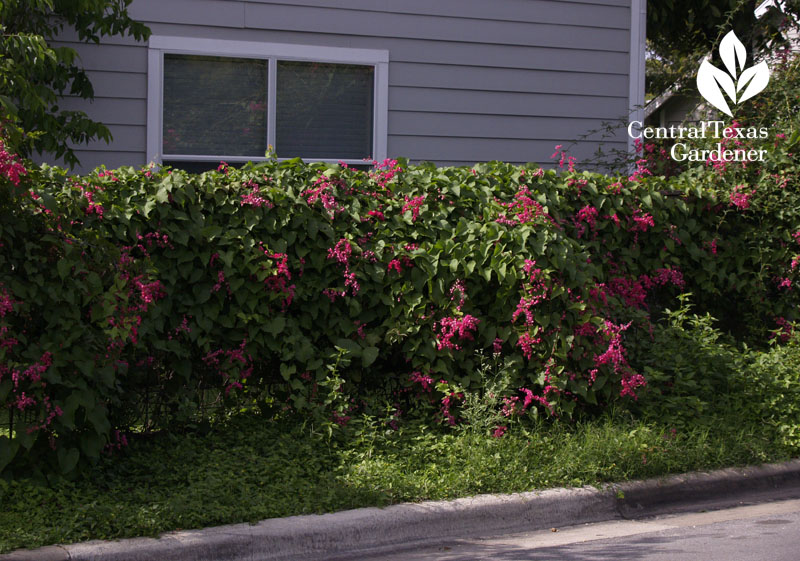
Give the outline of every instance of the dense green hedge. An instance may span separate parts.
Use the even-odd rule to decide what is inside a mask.
[[[289,409],[341,425],[358,412],[386,408],[394,424],[415,413],[455,424],[464,390],[484,384],[478,351],[497,360],[505,376],[505,412],[509,417],[540,412],[562,416],[603,408],[615,400],[634,400],[648,382],[626,359],[625,340],[649,332],[651,317],[689,290],[700,308],[723,318],[723,327],[758,344],[774,329],[794,319],[797,311],[796,268],[800,246],[797,196],[793,189],[794,155],[776,148],[760,169],[703,168],[667,181],[638,172],[629,178],[490,162],[470,168],[439,168],[386,160],[368,173],[337,165],[274,161],[191,176],[181,171],[123,168],[74,179],[57,168],[30,166],[26,173],[6,154],[0,188],[0,404],[14,428],[0,437],[0,470],[59,467],[65,472],[108,449],[124,446],[127,431],[196,424],[212,411],[258,406],[267,417]]]

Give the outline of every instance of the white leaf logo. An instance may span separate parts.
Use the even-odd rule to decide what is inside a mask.
[[[747,56],[745,47],[736,36],[732,30],[723,39],[720,44],[720,56],[728,72],[719,69],[710,63],[707,59],[702,62],[697,75],[697,85],[699,93],[712,105],[732,117],[732,112],[723,92],[734,105],[738,104],[760,93],[768,85],[770,73],[766,63],[762,62],[749,68],[745,69],[745,64]]]

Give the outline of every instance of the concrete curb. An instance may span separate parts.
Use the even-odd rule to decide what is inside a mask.
[[[784,463],[742,468],[730,468],[709,472],[698,472],[642,481],[633,481],[615,486],[621,494],[618,503],[619,512],[625,518],[647,517],[666,510],[673,512],[695,509],[704,504],[712,502],[719,508],[736,505],[744,501],[758,500],[759,495],[780,489],[786,489],[786,498],[800,497],[800,458]]]
[[[735,505],[747,500],[757,500],[759,494],[780,489],[786,491],[786,498],[800,497],[800,459],[785,463],[748,468],[733,468],[707,473],[695,473],[607,486],[600,488],[558,489],[509,495],[485,495],[464,499],[396,505],[381,509],[367,508],[322,515],[309,515],[266,520],[254,525],[238,524],[192,531],[170,532],[157,539],[141,538],[116,541],[96,541],[0,555],[0,561],[198,561],[263,561],[323,559],[369,553],[382,549],[467,537],[479,537],[625,518],[632,518],[698,508],[698,503],[713,501],[716,508]]]

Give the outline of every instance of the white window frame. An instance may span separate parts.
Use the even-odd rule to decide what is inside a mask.
[[[163,63],[165,54],[180,54],[259,59],[268,61],[267,100],[267,145],[275,147],[277,61],[302,61],[324,63],[365,65],[374,67],[373,116],[373,141],[371,158],[380,162],[387,158],[388,101],[388,70],[389,50],[362,49],[208,39],[202,38],[167,36],[151,36],[149,40],[148,55],[147,118],[147,157],[149,162],[162,163],[163,159],[174,161],[242,162],[253,161],[266,161],[266,157],[219,155],[163,155]],[[343,162],[349,164],[365,164],[364,160],[327,158],[302,158],[308,162]]]

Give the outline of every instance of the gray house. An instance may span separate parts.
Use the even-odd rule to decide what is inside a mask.
[[[644,100],[644,52],[645,0],[133,0],[130,15],[150,27],[153,35],[145,45],[128,38],[109,38],[99,45],[85,45],[65,36],[62,42],[76,48],[95,88],[96,100],[64,99],[63,107],[82,110],[110,127],[114,142],[77,146],[83,172],[101,164],[111,167],[163,162],[192,169],[209,168],[223,159],[229,163],[263,159],[269,147],[280,157],[361,163],[365,160],[400,157],[446,165],[464,165],[491,160],[548,164],[555,144],[566,145],[609,121],[635,120]],[[570,152],[580,160],[595,152],[600,135],[578,143]],[[623,126],[606,148],[625,149],[629,143]]]

